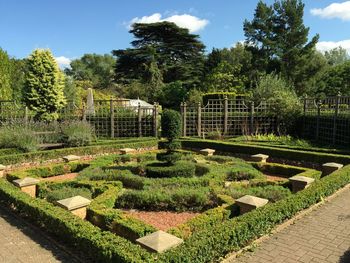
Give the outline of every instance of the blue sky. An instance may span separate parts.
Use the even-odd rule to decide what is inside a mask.
[[[166,0],[132,0],[128,1],[104,0],[58,0],[54,1],[44,0],[0,0],[0,47],[4,49],[12,56],[22,58],[28,56],[34,48],[50,48],[61,65],[68,64],[70,59],[78,58],[86,53],[110,53],[111,50],[129,47],[133,36],[128,33],[128,27],[132,21],[152,22],[162,20],[170,20],[190,29],[194,33],[199,34],[207,49],[229,47],[238,41],[244,40],[244,36],[242,26],[244,19],[252,19],[258,0],[247,0],[243,1],[235,0],[178,0],[174,1]],[[341,45],[350,52],[350,1],[314,0],[305,0],[305,24],[311,28],[310,35],[312,36],[318,32],[321,36],[318,48],[324,50]],[[268,4],[274,0],[266,0]]]

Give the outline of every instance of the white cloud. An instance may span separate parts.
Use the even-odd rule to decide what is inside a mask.
[[[55,57],[55,59],[61,69],[63,69],[69,67],[70,67],[71,59],[63,56],[58,56],[60,57]]]
[[[196,32],[205,28],[209,23],[209,21],[205,19],[201,19],[195,16],[194,16],[187,14],[177,15],[177,14],[164,18],[161,17],[163,16],[159,13],[155,13],[149,16],[144,16],[140,18],[136,17],[131,20],[130,23],[127,24],[129,29],[134,23],[152,23],[166,21],[175,23],[176,25],[180,27],[189,29],[190,33]]]
[[[345,49],[346,49],[349,55],[350,55],[350,38],[349,40],[345,40],[336,42],[332,41],[322,41],[317,43],[316,47],[319,51],[323,52],[328,51],[332,49],[336,48],[340,46]]]
[[[338,3],[333,3],[328,6],[324,8],[319,8],[311,9],[311,14],[317,16],[321,16],[319,17],[330,19],[335,18],[339,18],[345,21],[350,21],[350,1],[344,1],[346,2]]]

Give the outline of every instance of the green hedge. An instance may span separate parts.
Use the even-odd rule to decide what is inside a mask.
[[[210,140],[190,139],[182,139],[181,142],[183,148],[188,149],[198,149],[209,148],[214,149],[219,152],[226,152],[234,154],[238,153],[242,154],[246,154],[250,155],[260,153],[266,154],[272,157],[279,158],[287,160],[302,161],[321,164],[328,162],[337,162],[343,164],[350,164],[350,156],[346,155],[324,153],[322,152],[303,151],[297,150],[280,148],[264,146],[257,145],[253,145],[230,142],[214,141]]]
[[[34,199],[22,192],[4,179],[0,179],[0,201],[8,206],[16,208],[16,211],[27,217],[36,224],[45,228],[45,231],[55,235],[64,243],[82,251],[97,262],[148,262],[152,261],[152,255],[147,252],[139,246],[134,244],[127,240],[108,231],[102,231],[97,227],[92,225],[90,222],[82,220],[67,211],[41,199]]]
[[[107,190],[95,198],[91,203],[88,208],[87,213],[87,218],[92,222],[102,228],[107,229],[121,236],[133,241],[140,237],[141,237],[156,231],[157,229],[135,218],[130,217],[125,214],[120,210],[114,208],[116,200],[120,193],[123,185],[119,182],[114,182]]]
[[[160,178],[181,177],[191,177],[195,176],[195,172],[196,168],[194,163],[193,162],[185,161],[179,161],[172,165],[168,165],[167,163],[159,163],[157,162],[146,165],[146,176],[152,178]]]
[[[291,218],[298,212],[320,202],[323,198],[332,194],[339,189],[350,183],[350,166],[345,166],[344,168],[336,172],[317,181],[305,190],[273,204],[269,204],[264,207],[233,219],[227,220],[210,228],[206,228],[195,233],[190,237],[186,241],[183,245],[159,257],[159,262],[210,262],[216,260],[230,252],[237,251],[255,239],[270,232],[272,228],[286,220]]]
[[[78,155],[90,155],[104,153],[116,152],[118,149],[127,147],[132,148],[139,148],[156,147],[158,144],[158,140],[154,138],[146,138],[143,140],[129,141],[124,141],[120,143],[116,140],[114,143],[110,143],[105,145],[94,145],[82,147],[78,147],[58,149],[52,150],[39,151],[35,152],[6,155],[0,156],[0,164],[6,165],[11,164],[15,164],[24,162],[39,161],[54,159],[63,157],[63,156],[71,154]]]
[[[76,162],[72,162],[70,163],[52,164],[44,166],[33,168],[27,169],[23,169],[12,171],[10,171],[7,175],[8,180],[12,181],[18,179],[26,177],[43,178],[45,178],[53,176],[62,175],[67,173],[78,172],[85,168],[89,166],[90,165],[86,163]]]

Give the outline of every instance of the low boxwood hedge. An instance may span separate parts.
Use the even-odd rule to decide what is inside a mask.
[[[126,239],[118,236],[108,231],[103,231],[89,222],[81,219],[75,216],[69,212],[46,201],[41,199],[35,199],[24,193],[4,179],[0,179],[0,202],[4,205],[14,208],[23,215],[39,226],[44,227],[46,231],[56,236],[64,243],[84,252],[88,256],[92,258],[97,262],[148,262],[153,261],[152,255],[139,246],[132,243]]]
[[[343,164],[350,164],[350,156],[347,155],[335,154],[321,152],[303,151],[291,149],[280,148],[265,146],[244,144],[240,143],[229,142],[208,140],[194,139],[181,139],[182,147],[185,149],[198,149],[209,148],[214,149],[219,152],[223,152],[235,154],[237,153],[250,155],[260,153],[266,154],[272,157],[278,158],[286,160],[301,161],[313,163],[322,164],[328,162],[337,162]]]
[[[60,149],[40,151],[27,153],[20,153],[5,155],[0,156],[0,164],[7,165],[12,164],[16,164],[24,162],[28,162],[48,160],[53,159],[60,158],[66,155],[72,154],[77,155],[91,155],[95,154],[116,152],[118,149],[127,147],[132,148],[142,148],[157,147],[158,143],[158,140],[154,138],[146,138],[142,140],[136,140],[122,141],[121,143],[117,140],[113,143],[99,145],[95,145],[80,147],[64,148]]]
[[[159,163],[157,162],[149,164],[146,167],[146,176],[152,178],[160,178],[181,177],[191,177],[195,176],[195,172],[196,168],[194,163],[193,162],[183,161],[179,161],[172,165],[168,165],[167,163]]]

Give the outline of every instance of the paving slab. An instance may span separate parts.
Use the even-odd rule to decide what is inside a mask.
[[[0,263],[10,262],[37,263],[41,262],[50,263],[54,263],[59,262],[70,263],[89,262],[85,259],[79,260],[77,256],[73,256],[50,238],[37,228],[32,226],[15,214],[0,206]]]

